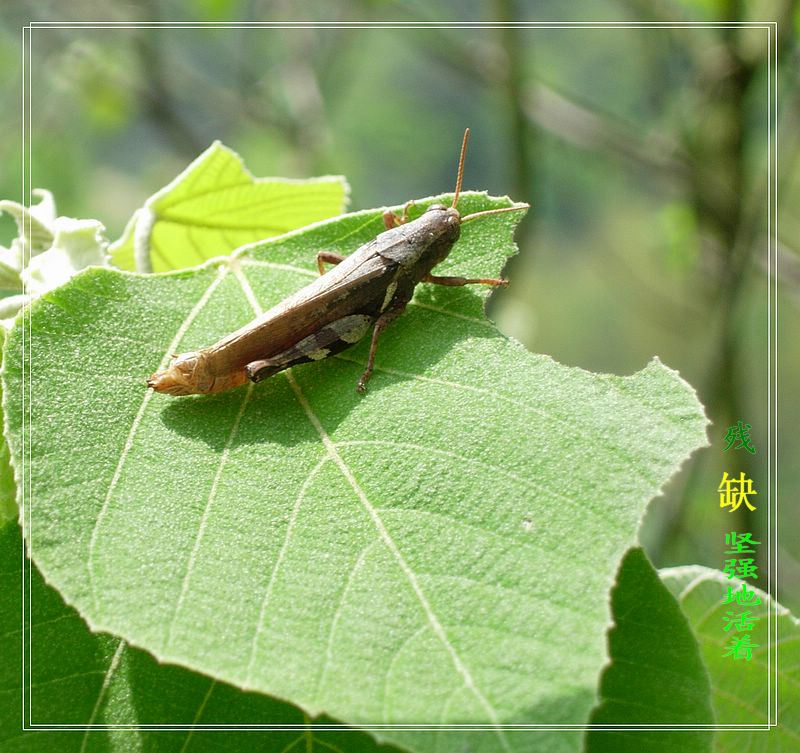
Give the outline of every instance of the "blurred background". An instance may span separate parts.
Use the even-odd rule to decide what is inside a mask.
[[[726,531],[751,531],[762,544],[760,587],[766,587],[768,472],[768,134],[768,32],[762,28],[669,28],[35,28],[32,32],[32,185],[53,190],[60,214],[101,219],[115,241],[133,211],[217,138],[240,153],[255,175],[299,177],[344,173],[351,184],[351,209],[373,208],[451,190],[463,127],[473,128],[464,186],[532,203],[518,234],[520,253],[506,270],[513,284],[493,297],[490,313],[505,333],[567,365],[624,375],[636,372],[655,355],[696,387],[710,417],[712,446],[696,453],[648,512],[641,536],[650,557],[658,567],[695,563],[722,568]],[[777,21],[778,95],[778,222],[778,393],[782,448],[778,466],[780,599],[797,614],[800,609],[799,465],[793,461],[793,427],[800,423],[798,313],[800,302],[800,104],[797,2],[726,0],[619,0],[559,2],[315,2],[302,3],[231,0],[122,2],[105,3],[5,2],[2,6],[0,196],[20,200],[21,27],[29,21],[209,22],[250,21],[507,21],[678,22]],[[755,482],[757,512],[720,510],[717,490],[724,470],[735,476],[742,470]],[[740,419],[750,424],[756,454],[723,450],[726,429]],[[14,224],[6,216],[0,219],[0,244],[9,245]],[[641,442],[663,442],[654,432]]]

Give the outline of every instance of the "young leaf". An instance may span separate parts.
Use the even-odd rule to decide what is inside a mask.
[[[316,729],[300,711],[290,705],[259,694],[248,693],[179,667],[162,666],[145,652],[132,648],[113,636],[91,633],[74,609],[67,607],[54,589],[46,585],[34,564],[27,562],[25,577],[25,665],[22,669],[23,635],[19,627],[22,600],[21,537],[18,525],[0,526],[0,570],[6,579],[0,600],[0,630],[4,643],[0,658],[0,748],[5,753],[89,753],[102,750],[175,752],[213,750],[222,753],[238,753],[243,750],[282,751],[290,749],[329,753],[338,749],[361,753],[397,753],[395,748],[379,747],[369,735],[346,729]],[[249,725],[294,725],[301,729],[235,732],[208,731],[210,725],[233,727]],[[26,724],[55,728],[22,732],[23,678],[25,685]],[[170,731],[148,730],[147,726],[179,725],[189,729]]]
[[[354,392],[369,345],[218,396],[177,399],[145,391],[144,379],[175,352],[208,345],[314,278],[316,250],[350,252],[381,231],[381,211],[352,214],[242,250],[232,259],[168,275],[141,276],[100,269],[86,271],[32,306],[25,351],[19,325],[9,336],[5,374],[7,430],[17,474],[23,457],[21,383],[24,351],[30,353],[30,410],[24,440],[35,449],[24,521],[30,553],[45,576],[94,628],[109,631],[167,661],[181,664],[219,680],[286,699],[312,715],[325,712],[349,724],[475,722],[491,728],[477,750],[530,749],[531,740],[499,729],[505,723],[584,723],[594,703],[597,676],[606,659],[607,596],[623,553],[634,543],[643,509],[692,450],[704,444],[706,419],[691,387],[656,360],[632,377],[595,375],[528,352],[499,333],[482,315],[486,290],[422,287],[410,310],[384,334],[368,395]],[[477,276],[497,274],[514,248],[511,236],[518,215],[509,212],[471,222],[438,273]],[[467,740],[394,729],[381,736],[415,750],[458,750]],[[466,213],[508,205],[508,200],[465,193],[459,208]],[[578,732],[537,736],[541,749],[579,749]]]
[[[689,725],[714,725],[714,718],[710,700],[710,684],[694,635],[679,606],[641,550],[637,548],[628,552],[621,565],[617,582],[612,592],[612,606],[615,625],[609,632],[609,649],[611,663],[604,671],[600,688],[601,704],[593,711],[591,725],[663,725],[665,729],[648,731],[606,730],[594,729],[587,734],[587,753],[620,753],[648,751],[663,753],[703,753],[711,750],[713,734],[710,730],[684,730],[678,733],[669,729]]]
[[[105,227],[97,220],[56,217],[55,203],[51,192],[36,188],[32,193],[42,200],[28,208],[11,201],[0,201],[0,212],[7,212],[15,218],[18,234],[9,248],[0,248],[0,327],[10,329],[17,312],[32,299],[64,283],[79,270],[92,265],[106,266],[108,242],[103,235]]]
[[[18,235],[10,249],[0,248],[0,264],[4,269],[4,275],[10,270],[19,273],[28,254],[35,256],[49,248],[53,241],[52,225],[56,218],[55,202],[51,193],[43,189],[33,189],[32,193],[40,202],[27,207],[10,200],[0,200],[0,213],[7,213],[13,217],[17,225]]]
[[[661,578],[678,600],[696,635],[712,683],[712,703],[718,725],[767,725],[777,709],[778,726],[766,731],[717,730],[714,749],[717,753],[744,748],[750,753],[795,750],[800,736],[800,706],[798,702],[800,682],[800,625],[795,617],[749,581],[746,588],[760,603],[723,603],[730,593],[740,593],[744,582],[712,569],[699,566],[687,566],[660,570]],[[747,634],[750,642],[756,645],[750,659],[725,656],[731,643]],[[740,632],[727,618],[749,612],[754,625],[751,631]],[[774,651],[778,652],[777,678],[770,669],[769,658]],[[777,706],[769,713],[770,701]]]
[[[26,285],[27,293],[31,296],[39,296],[63,284],[73,276],[76,272],[89,266],[105,266],[107,262],[107,250],[108,244],[103,235],[105,228],[99,221],[90,219],[79,220],[65,217],[61,217],[52,224],[54,234],[52,245],[46,250],[31,259],[29,265],[20,271],[20,278]]]
[[[246,169],[240,156],[219,142],[215,142],[170,183],[148,199],[143,207],[134,214],[123,235],[111,248],[112,261],[120,268],[145,272],[174,270],[196,265],[215,256],[225,255],[242,245],[278,235],[339,214],[344,210],[349,189],[343,176],[332,176],[303,180],[275,178],[256,178]]]

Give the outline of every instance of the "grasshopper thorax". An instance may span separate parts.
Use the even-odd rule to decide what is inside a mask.
[[[442,242],[452,245],[460,236],[461,216],[457,209],[440,204],[433,204],[426,209],[416,222],[419,227],[424,229],[423,233],[428,243],[436,244]]]
[[[424,220],[427,224],[435,226],[440,234],[447,236],[451,243],[455,242],[458,238],[460,234],[461,216],[457,209],[451,205],[450,207],[440,204],[434,204],[429,206],[420,218]]]
[[[442,204],[431,204],[425,211],[425,214],[432,213],[443,213],[440,218],[445,220],[450,224],[460,224],[461,219],[461,215],[455,207],[448,207]]]

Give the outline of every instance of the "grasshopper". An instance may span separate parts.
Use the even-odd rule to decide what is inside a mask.
[[[451,207],[434,203],[416,220],[409,220],[408,213],[413,201],[405,204],[401,217],[388,210],[384,214],[385,231],[347,257],[322,250],[316,255],[320,277],[246,325],[207,348],[177,355],[166,369],[154,373],[146,383],[155,391],[177,396],[220,392],[252,381],[257,382],[297,364],[319,360],[338,353],[359,341],[372,329],[371,343],[365,369],[357,384],[357,391],[364,392],[373,370],[378,341],[385,328],[404,311],[419,281],[455,287],[469,284],[506,285],[507,279],[444,277],[432,275],[431,270],[447,257],[460,235],[461,224],[480,217],[529,208],[527,204],[479,212],[462,217],[457,209],[469,132],[466,128],[459,158],[455,193]],[[325,264],[336,265],[329,271],[325,272]]]

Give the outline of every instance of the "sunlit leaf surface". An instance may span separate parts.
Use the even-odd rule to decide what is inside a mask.
[[[208,345],[314,278],[316,250],[350,252],[381,231],[381,212],[371,211],[346,216],[244,251],[235,260],[167,275],[141,276],[100,269],[85,272],[33,305],[30,321],[31,409],[22,436],[23,406],[12,397],[5,403],[13,458],[19,470],[24,446],[35,448],[23,521],[30,551],[43,574],[92,626],[221,681],[289,700],[312,716],[323,712],[350,724],[480,724],[489,732],[467,739],[468,732],[429,734],[394,729],[375,734],[415,750],[579,750],[579,731],[523,734],[501,730],[508,724],[583,724],[595,702],[597,678],[606,660],[607,597],[623,554],[633,543],[645,506],[693,449],[705,443],[705,416],[691,388],[656,359],[632,377],[596,375],[530,353],[498,332],[482,315],[486,290],[421,287],[413,305],[384,335],[368,395],[354,392],[368,346],[218,396],[176,399],[146,391],[144,379],[173,353]],[[439,273],[495,276],[515,249],[511,237],[516,213],[470,222]],[[21,394],[22,334],[18,326],[10,334],[4,382],[8,397]],[[506,204],[507,200],[466,193],[459,208],[468,213]]]

